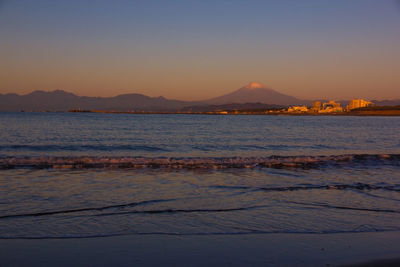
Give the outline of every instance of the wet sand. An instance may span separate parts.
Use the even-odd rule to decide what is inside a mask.
[[[75,239],[0,239],[0,266],[333,266],[344,265],[367,266],[398,266],[400,262],[400,232],[381,232],[379,233],[348,233],[326,234],[261,234],[227,235],[184,236],[162,235],[137,235]]]

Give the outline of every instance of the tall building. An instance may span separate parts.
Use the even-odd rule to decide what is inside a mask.
[[[374,103],[367,101],[366,101],[362,99],[352,99],[349,104],[346,108],[347,110],[351,110],[353,109],[365,107],[372,106]]]

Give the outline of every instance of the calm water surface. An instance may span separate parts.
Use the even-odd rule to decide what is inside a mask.
[[[400,117],[341,117],[328,116],[306,117],[265,116],[150,115],[41,113],[0,113],[0,238],[40,238],[85,237],[136,234],[171,234],[178,235],[197,234],[320,233],[384,231],[400,231]]]

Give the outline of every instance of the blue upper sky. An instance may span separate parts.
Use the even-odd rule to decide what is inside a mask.
[[[170,98],[197,100],[214,96],[232,91],[251,81],[261,82],[281,92],[304,98],[317,98],[326,97],[336,99],[363,97],[369,99],[400,98],[400,1],[388,0],[301,0],[193,1],[120,1],[82,0],[78,1],[32,0],[0,1],[0,93],[14,92],[25,93],[38,89],[47,90],[62,89],[82,95],[94,95],[107,96],[130,92],[142,93],[153,96],[163,95]]]

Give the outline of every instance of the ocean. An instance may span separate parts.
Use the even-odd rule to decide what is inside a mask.
[[[234,116],[214,115],[153,115],[70,113],[0,113],[0,239],[79,238],[113,236],[158,234],[163,235],[213,235],[289,233],[343,233],[400,231],[400,117],[298,116],[238,115]]]

